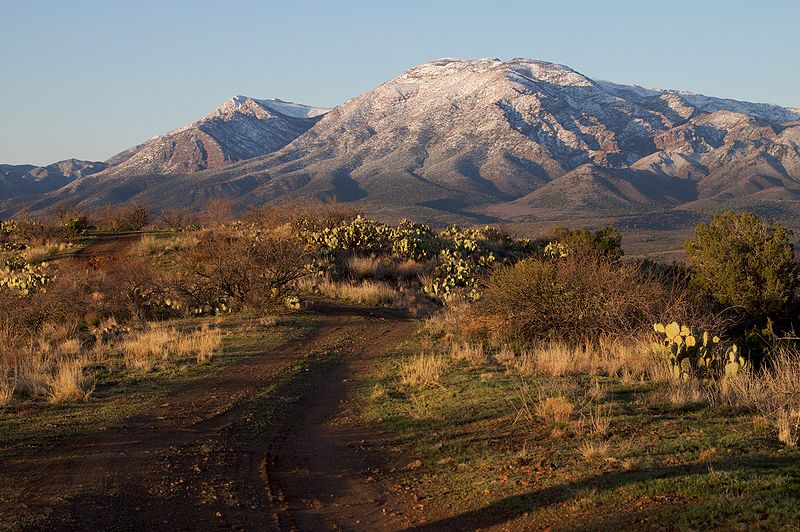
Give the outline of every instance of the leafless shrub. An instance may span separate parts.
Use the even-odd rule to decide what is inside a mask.
[[[149,208],[142,204],[136,203],[126,203],[117,205],[108,205],[101,208],[92,215],[95,225],[101,229],[113,231],[138,231],[143,229],[148,225],[151,216]]]
[[[201,234],[197,245],[187,251],[180,261],[189,278],[184,286],[189,296],[197,299],[208,298],[226,299],[239,306],[263,309],[281,306],[290,284],[306,274],[307,253],[304,244],[299,238],[279,236],[269,233],[250,235],[234,230],[214,229]]]

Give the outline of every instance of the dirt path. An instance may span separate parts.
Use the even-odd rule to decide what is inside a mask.
[[[137,232],[131,232],[129,233],[120,233],[98,234],[91,240],[87,244],[84,248],[75,253],[74,258],[86,260],[96,257],[110,257],[119,255],[143,236],[143,233]]]
[[[402,514],[404,506],[395,499],[386,485],[377,480],[380,461],[370,453],[366,444],[377,436],[372,429],[351,420],[337,418],[341,403],[346,397],[353,379],[364,373],[372,362],[389,346],[401,339],[406,331],[405,324],[381,316],[381,321],[362,333],[356,340],[360,356],[348,358],[332,369],[321,386],[308,396],[297,411],[298,417],[293,418],[270,445],[264,465],[264,472],[269,498],[277,503],[276,523],[279,527],[306,530],[318,530],[334,528],[363,528],[369,530],[398,530],[409,525],[414,516]]]
[[[406,334],[410,323],[394,315],[326,304],[318,309],[322,316],[321,326],[308,338],[293,341],[276,350],[252,356],[218,374],[174,393],[167,402],[132,419],[124,427],[65,442],[53,450],[36,451],[35,460],[1,464],[5,482],[13,483],[27,505],[24,509],[0,508],[0,513],[20,511],[47,516],[39,526],[44,529],[119,530],[170,529],[328,529],[360,527],[383,530],[405,528],[416,518],[399,513],[405,504],[393,497],[390,487],[373,472],[383,467],[380,458],[363,451],[365,443],[379,437],[374,430],[342,416],[341,405],[357,379],[381,353]],[[305,390],[288,382],[285,395],[264,396],[286,370],[316,352],[321,365],[312,371],[316,380]],[[288,405],[276,408],[275,402],[286,401]]]

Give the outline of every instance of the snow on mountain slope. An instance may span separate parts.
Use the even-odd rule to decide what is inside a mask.
[[[800,119],[800,109],[786,108],[771,104],[755,103],[724,98],[711,97],[686,91],[663,89],[648,89],[634,85],[622,85],[607,81],[596,81],[596,83],[612,94],[616,94],[624,98],[659,98],[666,101],[672,100],[674,105],[681,103],[695,108],[701,112],[708,113],[719,111],[729,111],[748,115],[772,123],[780,124]]]
[[[193,173],[201,170],[219,168],[233,162],[252,158],[273,152],[285,146],[313,126],[321,115],[328,110],[277,100],[258,100],[240,95],[230,98],[201,120],[152,139],[108,160],[117,163],[103,175],[172,175]]]
[[[213,197],[233,197],[243,206],[271,201],[284,196],[361,201],[388,208],[426,208],[459,211],[503,203],[503,211],[563,208],[571,213],[606,211],[632,212],[728,197],[783,197],[778,189],[795,190],[800,184],[800,113],[795,109],[594,80],[566,66],[539,60],[460,59],[442,58],[413,68],[330,111],[281,101],[233,97],[198,122],[149,141],[108,160],[114,166],[89,178],[79,179],[47,197],[47,201],[67,200],[90,206],[133,199],[160,207],[179,205],[197,208]]]
[[[249,201],[268,201],[286,193],[326,197],[426,203],[455,198],[476,204],[522,197],[583,165],[591,164],[601,168],[628,168],[667,176],[703,178],[735,159],[763,149],[774,141],[784,122],[797,117],[792,111],[774,106],[594,81],[566,66],[537,60],[517,59],[506,62],[495,59],[468,61],[445,58],[416,67],[335,109],[288,148],[241,169],[249,175],[269,175],[264,184],[254,190]],[[634,197],[631,204],[642,204]]]

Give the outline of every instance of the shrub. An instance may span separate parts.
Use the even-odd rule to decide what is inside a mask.
[[[522,340],[553,339],[580,342],[587,338],[597,338],[601,333],[615,335],[631,333],[651,327],[652,317],[660,315],[664,310],[680,302],[682,296],[680,292],[671,292],[655,280],[642,278],[637,265],[614,265],[606,259],[595,256],[569,257],[557,260],[529,259],[497,271],[490,277],[482,297],[474,307],[474,318],[484,324],[483,328],[501,338]]]
[[[97,226],[101,229],[115,231],[138,231],[147,226],[150,220],[150,211],[146,206],[136,203],[127,203],[119,205],[104,207],[94,214]]]
[[[306,274],[305,265],[308,259],[304,243],[295,237],[277,235],[244,228],[210,230],[201,236],[196,246],[185,253],[182,263],[190,282],[183,287],[194,300],[195,305],[203,303],[202,298],[212,305],[225,300],[239,307],[263,308],[283,306],[290,284]]]
[[[566,252],[584,254],[597,254],[612,261],[618,260],[623,256],[622,243],[622,235],[618,230],[612,227],[603,227],[594,232],[583,229],[558,227],[553,230],[547,240],[551,242],[555,242],[562,245]]]
[[[692,282],[695,287],[709,294],[721,305],[739,307],[757,317],[784,313],[795,294],[798,284],[798,269],[793,248],[789,238],[791,233],[779,224],[766,221],[751,213],[738,214],[730,211],[714,217],[709,224],[702,223],[696,227],[694,237],[686,241],[685,248],[694,271]]]

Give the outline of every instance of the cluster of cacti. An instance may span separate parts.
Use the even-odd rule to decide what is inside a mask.
[[[391,254],[398,257],[420,261],[430,259],[434,257],[441,247],[441,241],[429,225],[412,223],[406,220],[402,220],[396,227],[392,228],[390,239],[392,248]]]
[[[487,231],[491,228],[461,230],[454,226],[450,226],[442,232],[443,247],[438,258],[438,264],[434,272],[434,278],[423,289],[430,295],[446,300],[451,298],[460,288],[466,297],[473,300],[480,298],[479,282],[491,266],[496,263],[497,259],[493,251],[488,248],[485,237]]]
[[[13,236],[17,228],[17,222],[10,220],[2,220],[0,223],[0,251],[12,251],[18,249],[18,247],[13,240]]]
[[[492,265],[498,262],[509,262],[532,253],[534,246],[530,240],[516,240],[493,227],[463,229],[453,225],[436,234],[428,225],[411,223],[405,220],[394,226],[358,216],[348,223],[305,231],[307,240],[314,251],[312,260],[306,267],[313,273],[321,275],[330,272],[340,254],[354,253],[426,261],[433,260],[437,262],[433,278],[423,288],[429,295],[442,299],[449,299],[456,291],[463,291],[469,298],[476,299],[479,295],[479,281]],[[497,257],[496,249],[502,254],[502,260]]]
[[[381,255],[392,255],[406,259],[425,260],[435,256],[439,248],[439,239],[429,226],[402,220],[396,227],[359,216],[348,223],[306,232],[309,243],[315,246],[335,251],[342,251]]]
[[[330,227],[325,227],[318,231],[308,232],[307,237],[310,243],[317,246],[337,251],[355,251],[365,253],[373,253],[378,254],[385,253],[391,248],[391,227],[381,223],[364,218],[359,215],[349,223]]]
[[[33,292],[45,289],[47,285],[51,282],[52,278],[45,273],[48,265],[44,261],[43,263],[35,264],[26,263],[22,264],[8,263],[0,272],[0,289],[14,290],[22,295],[27,295]]]
[[[455,292],[456,288],[464,288],[467,296],[472,299],[479,298],[478,283],[480,272],[473,261],[468,260],[450,250],[442,250],[438,266],[435,271],[435,276],[423,288],[427,294],[443,299],[449,299]]]
[[[18,227],[18,223],[13,220],[0,220],[0,237],[8,238],[16,231]]]
[[[207,304],[200,306],[190,308],[190,313],[197,316],[214,316],[222,314],[229,314],[232,310],[223,302],[219,302],[215,304]]]
[[[719,337],[712,335],[706,331],[700,332],[688,326],[673,322],[668,324],[656,323],[653,328],[656,332],[664,335],[664,339],[659,343],[654,344],[653,348],[656,353],[666,358],[670,365],[673,376],[678,379],[684,379],[691,376],[716,378],[723,372],[728,375],[733,375],[746,366],[747,362],[734,344],[724,348]]]
[[[565,258],[569,257],[569,248],[566,244],[559,242],[549,242],[545,247],[543,252],[545,256],[552,259]]]
[[[290,295],[285,297],[285,303],[286,307],[295,310],[299,310],[301,307],[301,302],[299,297],[295,295]]]

